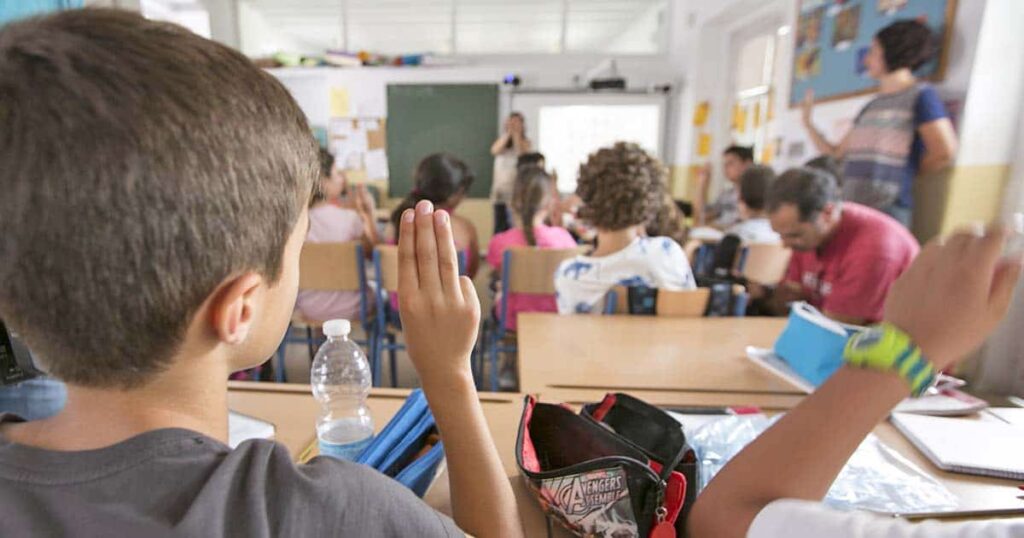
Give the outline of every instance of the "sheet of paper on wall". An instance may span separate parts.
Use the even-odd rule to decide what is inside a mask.
[[[379,121],[374,119],[362,120],[362,127],[367,131],[375,131],[379,130],[380,126]]]
[[[703,101],[698,104],[695,110],[693,122],[694,126],[700,127],[704,126],[707,122],[710,110],[710,103],[707,101]]]
[[[702,157],[706,157],[710,155],[712,142],[711,135],[707,133],[701,133],[698,137],[697,152],[698,156]]]
[[[381,149],[371,149],[365,153],[365,167],[368,178],[372,180],[387,179],[389,173],[388,168],[388,164],[385,150]]]
[[[375,129],[367,128],[366,133],[367,133],[368,149],[372,150],[377,149],[385,149],[386,145],[386,133],[384,128],[381,124]]]
[[[354,121],[350,118],[332,118],[329,122],[329,134],[332,136],[342,136],[344,137],[350,135],[355,128]]]
[[[335,86],[331,88],[329,96],[330,102],[330,117],[346,117],[351,115],[349,96],[347,88]]]
[[[734,111],[734,130],[739,133],[744,133],[747,128],[747,120],[748,112],[746,107],[741,105],[737,105]]]
[[[361,128],[356,128],[347,139],[347,145],[351,152],[352,151],[365,152],[368,148],[367,132]]]

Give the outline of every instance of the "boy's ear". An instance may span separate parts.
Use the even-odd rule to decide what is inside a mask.
[[[257,273],[249,272],[233,278],[223,284],[211,303],[210,310],[212,327],[218,339],[225,343],[233,345],[242,343],[246,340],[254,320],[257,300],[261,294],[264,281],[263,277]]]

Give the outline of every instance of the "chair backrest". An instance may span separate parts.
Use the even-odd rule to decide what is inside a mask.
[[[394,245],[378,245],[375,249],[375,258],[379,258],[379,266],[380,270],[378,286],[383,290],[391,292],[397,291],[399,278],[398,273],[398,247]]]
[[[503,277],[503,288],[509,293],[520,293],[554,295],[556,291],[554,285],[554,276],[557,269],[562,262],[583,252],[584,248],[556,249],[546,249],[534,247],[512,247],[504,252],[502,265]]]
[[[659,290],[656,302],[656,315],[668,317],[700,317],[705,314],[710,297],[710,288],[698,288],[693,290],[674,291],[664,290]]]
[[[719,243],[715,246],[711,264],[708,276],[720,274],[728,274],[735,267],[742,244],[740,238],[734,234],[726,234]]]
[[[691,290],[672,291],[662,289],[658,289],[655,310],[657,316],[674,317],[701,317],[705,314],[710,297],[710,288],[698,288]],[[609,304],[605,309],[605,314],[629,314],[629,306],[628,287],[617,285],[610,290],[606,300],[615,300],[614,308]]]
[[[793,251],[780,244],[750,244],[745,247],[747,251],[741,273],[746,279],[762,285],[774,285],[780,282],[784,277]]]
[[[304,244],[300,254],[300,265],[299,290],[346,291],[360,291],[360,267],[363,254],[361,244],[357,242],[345,242],[343,243],[308,243]]]

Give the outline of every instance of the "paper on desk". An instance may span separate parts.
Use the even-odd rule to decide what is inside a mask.
[[[233,449],[246,440],[255,439],[273,439],[275,436],[275,426],[268,422],[246,415],[232,411],[229,411],[229,446]]]
[[[724,237],[725,233],[722,231],[712,227],[704,226],[692,228],[688,234],[688,238],[704,242],[719,242]]]
[[[871,434],[862,442],[833,483],[825,499],[825,503],[837,508],[866,510],[889,514],[916,514],[949,512],[958,508],[958,499],[942,484]],[[701,467],[701,489],[737,454],[782,415],[770,418],[763,415],[734,415],[710,422],[690,434],[688,438],[696,450]]]

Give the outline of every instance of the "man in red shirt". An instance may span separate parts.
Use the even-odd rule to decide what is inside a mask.
[[[781,236],[783,243],[794,251],[786,276],[768,300],[769,310],[781,316],[787,312],[789,303],[800,300],[807,301],[835,320],[853,324],[875,323],[881,320],[886,296],[891,285],[908,267],[919,251],[918,242],[899,222],[876,210],[851,202],[840,202],[836,179],[825,172],[808,168],[796,168],[788,171],[777,178],[770,188],[767,198],[767,206],[772,227]],[[762,290],[751,290],[756,295]]]

